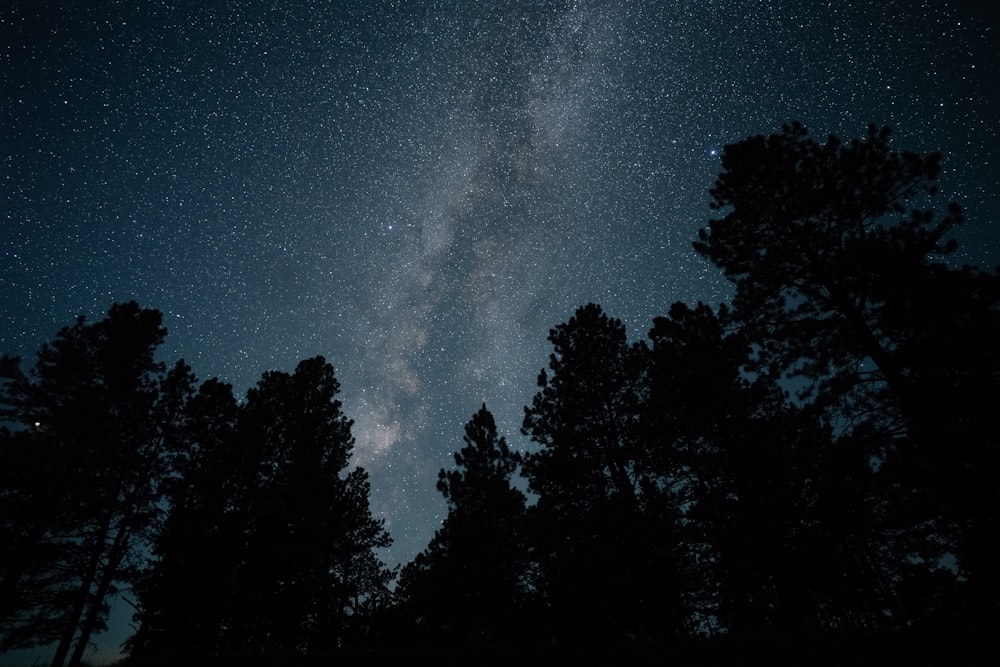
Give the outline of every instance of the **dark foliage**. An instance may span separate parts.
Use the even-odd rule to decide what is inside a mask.
[[[525,495],[510,484],[521,458],[510,451],[504,438],[499,437],[493,416],[484,405],[465,426],[464,447],[454,455],[456,468],[439,472],[438,488],[447,500],[448,515],[427,548],[402,570],[397,590],[399,613],[403,618],[397,639],[416,646],[437,646],[502,645],[523,641],[532,630],[523,623],[532,606],[534,593],[529,555],[524,539]]]
[[[6,648],[58,642],[52,665],[78,664],[91,634],[104,628],[110,598],[119,583],[134,577],[141,545],[155,523],[170,454],[177,446],[177,423],[191,383],[189,369],[180,361],[169,373],[153,354],[165,335],[159,311],[141,309],[134,303],[113,306],[105,319],[91,325],[81,317],[74,326],[61,329],[52,343],[42,346],[30,375],[22,372],[16,359],[3,357],[0,417],[8,424],[0,435],[0,467],[4,472],[2,492],[3,518],[2,646]]]
[[[524,467],[530,490],[539,495],[528,522],[533,540],[547,612],[545,623],[552,638],[562,642],[615,641],[682,634],[684,619],[680,605],[674,551],[677,545],[674,531],[679,515],[670,479],[652,466],[640,419],[647,394],[645,371],[646,346],[628,344],[625,327],[592,304],[579,308],[573,318],[549,332],[555,351],[550,357],[549,374],[543,370],[539,377],[540,391],[526,410],[523,429],[542,449],[526,456]]]
[[[173,491],[171,515],[156,543],[157,559],[140,589],[140,630],[130,647],[135,656],[168,654],[198,656],[273,654],[286,656],[357,643],[367,632],[374,610],[387,599],[390,573],[377,559],[373,549],[388,546],[390,537],[370,513],[367,474],[360,468],[346,471],[353,444],[350,421],[341,413],[338,383],[329,364],[321,357],[301,361],[294,374],[268,372],[248,394],[246,403],[237,408],[229,387],[209,380],[190,403],[188,426],[193,444]],[[190,613],[191,600],[207,597],[206,603]]]
[[[978,606],[977,617],[997,618],[996,549],[993,545],[1000,487],[997,430],[988,426],[989,405],[1000,405],[1000,359],[995,341],[1000,337],[1000,276],[970,268],[954,269],[932,261],[956,248],[944,235],[962,220],[960,208],[952,202],[941,219],[929,208],[940,169],[940,156],[891,151],[889,129],[870,126],[866,137],[844,145],[832,136],[822,145],[810,138],[802,125],[795,124],[770,137],[753,137],[724,150],[723,172],[712,191],[714,209],[729,211],[700,232],[695,248],[716,263],[737,286],[734,318],[755,346],[754,370],[801,376],[811,384],[807,395],[840,429],[841,437],[876,462],[884,532],[895,535],[894,569],[906,569],[905,562],[921,561],[933,572],[946,552],[955,557],[969,603]],[[896,608],[897,616],[922,616],[927,610]],[[907,573],[896,572],[897,584],[907,588]]]

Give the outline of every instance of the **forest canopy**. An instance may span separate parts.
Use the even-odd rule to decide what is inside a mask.
[[[935,208],[941,156],[893,150],[890,130],[873,126],[859,139],[817,141],[798,123],[727,146],[711,193],[713,217],[692,246],[735,284],[731,304],[675,303],[654,320],[645,340],[630,341],[623,323],[591,302],[549,332],[552,353],[523,416],[522,432],[535,446],[527,452],[512,451],[485,403],[469,420],[451,466],[437,475],[448,514],[426,549],[396,572],[377,557],[392,538],[371,512],[367,471],[351,465],[353,421],[343,411],[335,368],[321,356],[304,360],[291,372],[267,371],[241,402],[216,378],[199,382],[186,362],[157,361],[165,334],[159,311],[116,303],[99,322],[80,318],[42,346],[29,370],[7,355],[0,362],[0,648],[53,645],[53,666],[80,665],[92,636],[106,627],[111,597],[126,589],[135,603],[135,632],[126,646],[131,664],[382,651],[576,650],[586,646],[665,651],[707,640],[679,658],[696,664],[728,638],[778,637],[788,647],[801,637],[874,637],[901,646],[919,637],[984,635],[1000,621],[999,561],[1000,451],[995,413],[1000,399],[1000,273],[947,262],[963,212],[953,201]],[[830,665],[862,644],[835,641]]]

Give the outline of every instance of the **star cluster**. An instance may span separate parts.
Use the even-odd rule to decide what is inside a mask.
[[[163,311],[169,332],[165,358],[185,357],[201,377],[220,376],[242,393],[266,370],[291,370],[299,359],[323,353],[335,366],[357,440],[356,461],[372,472],[374,505],[397,541],[389,560],[406,562],[426,544],[444,513],[434,477],[461,445],[462,427],[484,400],[516,448],[521,415],[548,355],[547,332],[587,301],[598,302],[640,338],[674,300],[720,302],[730,294],[721,274],[693,252],[690,243],[709,217],[708,196],[723,145],[800,119],[817,135],[858,136],[869,121],[891,125],[900,148],[944,152],[943,190],[968,206],[960,261],[991,265],[1000,262],[996,169],[998,32],[972,4],[906,0],[637,2],[596,0],[234,3],[171,0],[64,3],[12,0],[0,12],[2,36],[0,352],[27,355],[80,312],[97,320],[113,301],[133,300]]]

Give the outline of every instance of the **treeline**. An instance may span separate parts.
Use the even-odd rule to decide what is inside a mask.
[[[609,650],[616,656],[647,649],[695,663],[744,649],[741,638],[775,638],[767,647],[831,648],[812,662],[838,664],[843,652],[875,646],[856,638],[983,637],[999,622],[1000,401],[1000,274],[941,262],[955,245],[945,237],[963,216],[954,203],[939,217],[931,211],[941,156],[892,151],[887,130],[872,126],[861,140],[817,142],[795,124],[727,147],[711,195],[714,218],[693,245],[735,283],[736,295],[729,306],[675,303],[641,342],[630,342],[621,323],[590,303],[549,333],[553,351],[522,425],[534,448],[512,452],[485,405],[470,420],[453,468],[440,471],[437,484],[449,513],[427,548],[397,574],[374,555],[391,538],[370,512],[367,475],[349,464],[353,440],[332,367],[320,357],[303,361],[292,374],[267,372],[242,403],[218,380],[199,384],[183,361],[168,369],[153,356],[164,335],[159,312],[116,304],[101,322],[78,321],[41,349],[30,374],[6,356],[2,364],[0,459],[1,648],[56,643],[54,665],[79,664],[91,636],[106,624],[109,599],[123,583],[136,607],[136,632],[127,645],[132,662],[409,653]]]
[[[364,469],[348,469],[352,446],[351,423],[342,413],[332,366],[319,357],[302,361],[292,374],[268,371],[238,404],[229,385],[211,379],[199,385],[183,360],[168,369],[153,356],[165,333],[158,311],[141,309],[135,302],[113,306],[104,320],[90,325],[82,318],[41,349],[31,374],[22,373],[15,359],[3,358],[2,418],[20,426],[3,429],[0,444],[3,648],[56,644],[52,665],[80,664],[92,635],[106,627],[109,599],[126,583],[126,598],[136,606],[136,631],[127,648],[134,656],[184,653],[194,656],[306,651],[363,636],[370,610],[386,602],[392,575],[373,550],[390,544],[390,537],[369,511],[369,483]]]

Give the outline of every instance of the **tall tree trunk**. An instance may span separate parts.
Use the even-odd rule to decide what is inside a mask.
[[[115,579],[118,575],[121,563],[127,552],[135,527],[135,519],[140,500],[145,495],[135,485],[118,505],[123,509],[117,528],[114,532],[114,539],[109,549],[105,567],[92,597],[81,626],[81,633],[68,667],[78,667],[82,659],[85,649],[101,615],[101,607]],[[105,538],[112,532],[111,521],[109,517]],[[123,480],[122,487],[127,486]]]
[[[124,516],[120,523],[104,569],[96,590],[90,600],[86,616],[83,620],[80,636],[69,663],[69,667],[78,667],[81,661],[87,645],[96,625],[101,612],[101,607],[119,570],[120,565],[126,552],[131,534],[130,516]]]
[[[110,529],[111,517],[110,512],[105,518],[94,536],[87,566],[84,572],[61,638],[51,663],[51,667],[62,667],[71,646],[91,593],[92,585],[96,577],[102,556],[105,551],[106,540]]]

